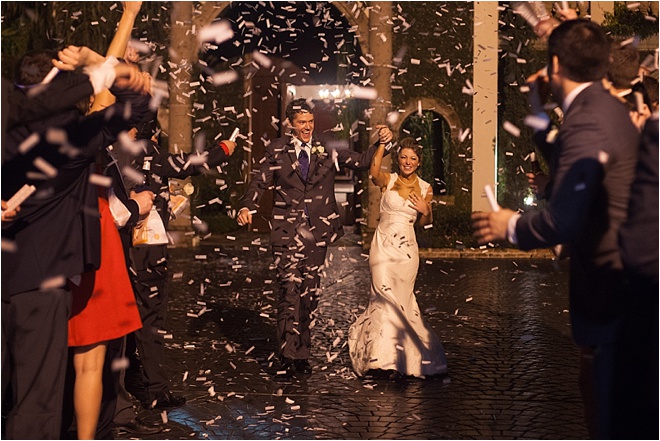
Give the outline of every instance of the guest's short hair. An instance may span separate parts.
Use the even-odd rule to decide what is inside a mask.
[[[609,68],[610,42],[606,34],[598,24],[582,19],[565,21],[554,29],[548,40],[548,51],[549,61],[552,62],[553,56],[557,56],[568,79],[580,83],[603,80]]]
[[[296,114],[305,112],[312,113],[312,109],[304,98],[300,98],[295,100],[294,100],[287,105],[285,112],[287,119],[291,124],[295,118]]]
[[[630,88],[633,82],[639,75],[640,59],[640,55],[638,50],[630,44],[623,46],[619,43],[612,46],[611,55],[611,63],[608,72],[608,78],[612,83],[615,88],[620,89]]]
[[[422,150],[422,146],[417,143],[412,137],[408,137],[401,139],[399,143],[399,147],[398,152],[405,148],[412,149],[415,153],[421,160]]]
[[[158,127],[157,112],[150,111],[137,123],[135,127],[137,130],[136,139],[150,139],[156,134]]]
[[[57,57],[57,52],[49,50],[39,50],[27,53],[20,58],[15,68],[15,84],[21,86],[29,86],[41,83],[46,76],[53,69],[52,59]]]
[[[658,79],[654,78],[650,76],[644,76],[643,81],[643,85],[651,102],[655,106],[657,106],[659,97]],[[650,110],[653,111],[653,109]]]

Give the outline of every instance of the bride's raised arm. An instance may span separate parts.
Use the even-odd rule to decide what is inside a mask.
[[[379,139],[379,145],[373,157],[372,157],[369,171],[372,182],[377,186],[382,189],[386,187],[390,178],[390,174],[381,170],[381,165],[387,143],[391,142],[393,138],[392,132],[385,126],[381,125],[376,127],[378,129]]]

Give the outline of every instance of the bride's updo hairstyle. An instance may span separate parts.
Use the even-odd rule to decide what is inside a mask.
[[[414,139],[410,137],[407,137],[400,140],[399,145],[399,149],[397,150],[397,154],[401,150],[405,148],[407,148],[412,149],[415,153],[420,159],[421,162],[422,148],[422,146],[416,143]]]

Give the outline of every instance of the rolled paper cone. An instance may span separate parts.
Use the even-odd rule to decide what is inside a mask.
[[[488,183],[484,188],[486,196],[488,200],[492,210],[496,212],[500,210],[500,208],[495,197],[493,189]]]
[[[239,128],[235,128],[232,134],[229,139],[230,141],[235,142],[238,135],[239,135],[240,131],[240,129]]]

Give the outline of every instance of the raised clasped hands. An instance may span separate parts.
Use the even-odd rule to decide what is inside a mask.
[[[142,3],[142,1],[122,1],[122,5],[124,10],[124,12],[129,13],[136,15],[139,13]]]
[[[377,125],[376,128],[378,131],[379,140],[379,144],[385,144],[385,145],[392,141],[393,137],[393,135],[391,131],[387,126],[383,125]]]

